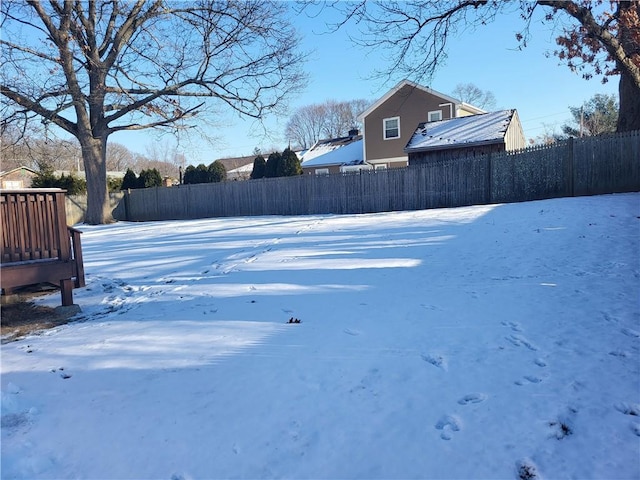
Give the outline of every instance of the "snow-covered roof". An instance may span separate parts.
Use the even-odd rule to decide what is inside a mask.
[[[251,173],[253,170],[254,163],[250,163],[234,169],[228,171],[227,174]]]
[[[363,162],[363,145],[361,136],[354,136],[327,140],[319,141],[302,156],[302,161],[301,165],[303,168],[336,165],[355,165]]]
[[[420,124],[404,149],[405,153],[479,145],[500,143],[504,142],[504,137],[516,111],[515,109],[468,116],[433,122],[424,122]]]

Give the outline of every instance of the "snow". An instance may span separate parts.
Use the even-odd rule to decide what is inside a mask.
[[[333,144],[325,145],[310,150],[303,158],[302,168],[341,165],[358,164],[363,162],[363,140],[359,139],[346,144],[337,145]]]
[[[2,479],[91,479],[335,478],[382,479],[437,478],[640,478],[640,193],[370,215],[229,218],[81,227],[88,286],[73,293],[82,310],[79,321],[2,346]],[[59,294],[40,300],[56,306]]]
[[[502,110],[500,111],[461,117],[433,122],[425,122],[420,124],[405,148],[407,152],[421,151],[431,149],[447,148],[470,145],[483,144],[490,144],[504,141],[505,134],[516,110]]]

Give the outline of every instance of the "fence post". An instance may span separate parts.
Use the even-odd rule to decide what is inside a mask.
[[[493,197],[493,186],[492,157],[492,153],[489,151],[487,161],[487,176],[486,187],[487,191],[486,196],[486,204],[491,204]]]
[[[124,201],[125,217],[125,221],[129,222],[131,221],[130,214],[130,194],[131,190],[127,189],[124,193]]]
[[[566,166],[568,181],[568,193],[571,197],[575,196],[574,175],[575,167],[574,144],[574,138],[570,137],[567,142],[567,151]]]

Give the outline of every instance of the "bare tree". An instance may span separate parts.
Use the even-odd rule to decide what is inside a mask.
[[[334,100],[330,100],[323,103],[304,106],[295,111],[288,121],[285,131],[286,138],[301,148],[308,148],[322,138],[335,138],[347,135],[352,128],[360,129],[361,125],[357,118],[371,103],[361,98],[356,100],[339,102]]]
[[[116,171],[121,172],[126,171],[127,168],[131,168],[134,163],[134,155],[127,147],[121,144],[113,142],[109,142],[107,153],[107,171]]]
[[[20,132],[19,136],[11,135],[7,129],[2,137],[2,171],[23,166],[36,170],[46,166],[49,170],[77,171],[80,155],[80,149],[76,142],[70,140],[54,139],[45,139],[41,137],[34,138],[24,132]]]
[[[107,200],[107,142],[110,135],[118,131],[165,127],[175,132],[189,127],[195,115],[204,116],[215,106],[221,106],[258,119],[282,106],[286,96],[298,89],[305,80],[299,75],[302,57],[298,52],[299,41],[295,31],[288,22],[284,3],[261,0],[223,1],[209,0],[174,1],[168,0],[119,0],[101,1],[79,0],[5,0],[1,2],[2,56],[0,92],[8,102],[3,103],[3,120],[32,120],[34,115],[47,124],[57,126],[78,139],[87,176],[88,204],[86,223],[97,224],[111,221]]]
[[[304,8],[333,7],[343,14],[341,23],[333,27],[338,28],[351,21],[360,26],[360,33],[355,39],[359,44],[376,50],[377,54],[388,60],[388,67],[378,73],[390,79],[398,75],[416,78],[429,77],[446,57],[446,46],[450,38],[462,30],[480,28],[502,14],[519,12],[523,20],[522,31],[515,35],[522,47],[526,46],[529,35],[529,27],[537,9],[542,8],[546,13],[544,20],[561,26],[556,39],[559,49],[554,53],[573,70],[581,72],[586,79],[594,75],[603,75],[603,82],[610,75],[620,75],[618,131],[640,130],[640,6],[640,2],[612,0],[608,9],[603,0],[548,0],[509,2],[501,0],[391,0],[342,2],[337,0],[298,0]]]
[[[334,101],[327,102],[328,117],[323,134],[328,138],[335,138],[347,135],[349,131],[355,128],[360,130],[362,126],[357,118],[360,113],[364,112],[372,102],[362,99],[340,102]]]
[[[484,91],[472,83],[460,83],[453,89],[452,96],[464,102],[482,109],[485,110],[491,110],[495,108],[496,104],[495,94],[488,90]]]
[[[325,106],[317,104],[302,107],[296,110],[288,122],[285,128],[285,135],[287,139],[299,148],[307,148],[311,146],[321,138],[326,115]]]

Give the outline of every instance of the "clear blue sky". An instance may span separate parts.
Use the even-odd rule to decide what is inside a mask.
[[[555,48],[555,37],[549,25],[533,22],[528,46],[519,52],[515,34],[522,29],[523,21],[516,15],[498,17],[495,22],[471,32],[465,32],[451,39],[448,46],[448,60],[436,71],[428,87],[449,95],[458,83],[472,83],[484,90],[491,90],[496,97],[498,109],[517,108],[527,138],[532,138],[554,128],[560,131],[560,126],[570,119],[569,106],[579,106],[597,93],[618,94],[618,77],[611,77],[608,83],[602,85],[600,77],[585,81],[580,74],[572,72],[554,56],[545,56],[545,52],[552,52]],[[403,78],[399,77],[386,84],[372,78],[374,71],[387,67],[375,52],[354,46],[348,37],[348,28],[328,35],[325,21],[332,20],[325,12],[321,17],[311,18],[303,14],[292,18],[303,38],[302,48],[310,53],[307,63],[300,68],[309,75],[309,84],[305,91],[290,101],[289,112],[303,106],[328,100],[378,99]],[[283,134],[287,118],[270,118],[265,122],[269,135],[265,138],[263,129],[257,126],[253,120],[243,120],[230,112],[224,121],[228,126],[214,132],[224,140],[214,147],[201,144],[195,138],[180,145],[179,152],[186,156],[187,164],[210,163],[217,158],[250,155],[256,147],[266,149],[273,147],[284,149],[287,145]],[[113,135],[111,141],[123,144],[134,151],[145,153],[146,145],[159,141],[151,131],[137,133],[125,133]],[[172,143],[171,139],[164,137],[163,142]]]

